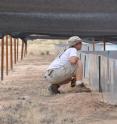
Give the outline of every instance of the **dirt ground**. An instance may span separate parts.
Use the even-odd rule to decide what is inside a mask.
[[[48,85],[48,83],[43,79],[43,75],[45,70],[50,62],[52,61],[53,57],[54,56],[48,55],[49,56],[45,55],[42,56],[30,54],[21,62],[17,63],[17,65],[15,65],[14,69],[6,78],[5,76],[5,80],[0,82],[0,124],[116,124],[117,122],[117,107],[115,106],[108,105],[104,103],[99,100],[101,95],[95,92],[89,93],[81,92],[83,93],[74,93],[74,89],[70,88],[70,84],[65,85],[60,89],[62,93],[62,94],[54,96],[50,95],[47,89]]]

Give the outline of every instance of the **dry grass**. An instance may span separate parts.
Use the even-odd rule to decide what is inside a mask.
[[[28,42],[28,46],[29,48],[28,53],[34,55],[32,54],[37,55],[44,53],[42,54],[47,54],[48,51],[50,54],[54,54],[57,53],[57,49],[56,49],[58,44],[65,44],[65,41],[63,40],[49,40],[39,39],[41,40],[30,41]]]
[[[40,56],[40,51],[38,51],[39,47],[41,49],[43,45],[41,47],[41,43],[37,43],[32,42],[34,43],[29,43],[29,53],[27,57],[21,62],[20,62],[16,65],[14,69],[4,81],[0,82],[0,124],[116,124],[117,122],[117,108],[114,106],[108,105],[101,102],[100,101],[100,94],[95,92],[91,93],[76,93],[72,92],[72,90],[69,84],[65,85],[60,88],[62,94],[54,96],[51,96],[47,90],[48,84],[43,78],[43,75],[50,62],[54,59],[54,57],[53,53],[55,53],[54,45],[51,46],[51,44],[46,46],[48,50],[53,51],[50,55],[46,55]],[[42,51],[45,52],[43,48]]]

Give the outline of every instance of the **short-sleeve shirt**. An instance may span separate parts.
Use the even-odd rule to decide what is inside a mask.
[[[70,64],[72,66],[76,66],[74,65],[69,62],[69,58],[75,56],[73,57],[78,57],[78,52],[76,48],[69,48],[60,56],[59,56],[49,65],[48,70],[51,69],[53,69],[62,67],[67,64]]]

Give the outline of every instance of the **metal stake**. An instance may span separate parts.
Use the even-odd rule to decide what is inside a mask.
[[[13,55],[12,48],[12,37],[10,35],[10,67],[12,71],[13,67],[13,60],[12,53]]]
[[[24,41],[22,39],[22,43],[21,54],[21,61],[23,59],[24,51]]]
[[[103,92],[102,88],[101,77],[101,57],[100,55],[98,59],[99,63],[99,92],[101,93],[103,102],[104,102]]]
[[[95,39],[93,39],[93,51],[95,51]]]
[[[6,37],[6,75],[8,75],[8,34]]]
[[[4,36],[1,41],[1,80],[5,79],[4,78]]]
[[[17,60],[18,62],[18,58],[19,46],[19,39],[17,39]]]
[[[106,51],[106,43],[105,39],[103,39],[104,47],[104,51]]]
[[[27,40],[25,43],[25,55],[27,55]]]
[[[14,62],[16,65],[16,39],[14,37]]]
[[[85,79],[85,75],[86,67],[86,56],[85,54],[84,63],[84,77]]]

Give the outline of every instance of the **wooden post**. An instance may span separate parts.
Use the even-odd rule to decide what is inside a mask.
[[[102,88],[101,81],[101,56],[98,56],[99,66],[99,92],[102,92]]]
[[[10,35],[10,67],[12,71],[13,67],[13,60],[12,53],[13,55],[12,48],[12,37]]]
[[[93,37],[93,51],[95,51],[95,39]]]
[[[82,57],[80,52],[80,59],[81,61],[81,57]]]
[[[6,75],[8,75],[8,34],[6,37]]]
[[[5,79],[4,78],[4,36],[1,41],[1,80]]]
[[[85,54],[84,63],[84,77],[85,79],[86,67],[86,56]]]
[[[25,49],[24,56],[28,55],[27,54],[27,41],[25,41]]]
[[[102,86],[101,75],[101,56],[98,56],[99,68],[99,91],[101,94],[103,102],[104,102],[103,90]]]
[[[88,52],[89,50],[89,45],[88,47]]]
[[[21,52],[21,61],[23,59],[24,51],[24,41],[22,39],[22,43]]]
[[[26,56],[28,52],[28,45],[26,40]]]
[[[16,65],[16,38],[14,38],[14,62]]]
[[[19,49],[19,39],[17,39],[17,60],[18,62],[18,57],[19,53],[18,55]]]
[[[104,51],[106,51],[106,43],[105,39],[103,39],[104,47]]]
[[[26,41],[24,41],[24,58],[26,55]]]

